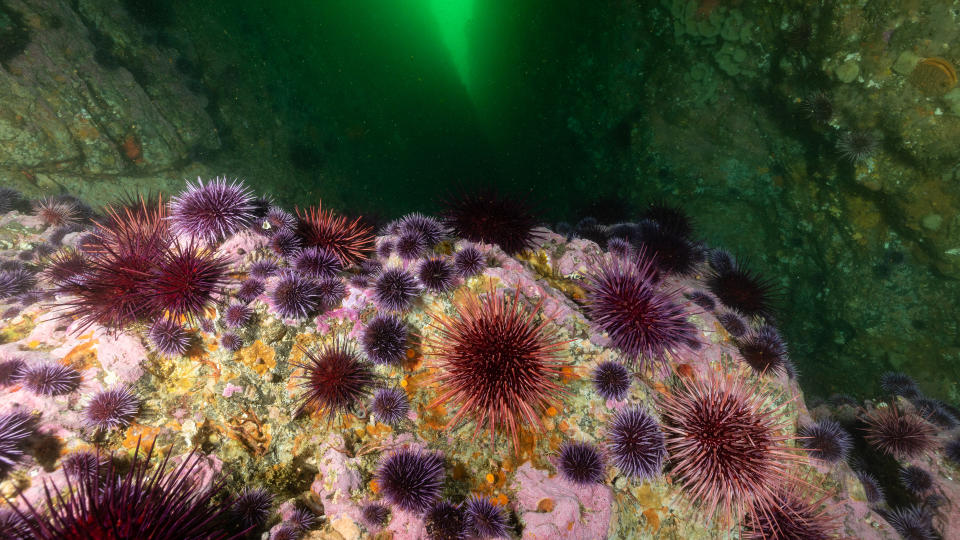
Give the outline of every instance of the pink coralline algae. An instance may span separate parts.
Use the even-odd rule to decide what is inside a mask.
[[[526,525],[523,536],[524,540],[573,540],[601,538],[606,537],[610,521],[613,498],[609,487],[601,484],[582,486],[564,480],[558,475],[550,478],[544,471],[533,468],[528,462],[519,467],[515,478],[518,506],[517,510]],[[553,501],[552,511],[544,511],[542,503],[546,498]]]

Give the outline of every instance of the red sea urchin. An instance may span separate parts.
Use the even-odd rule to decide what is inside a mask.
[[[441,392],[429,407],[449,403],[457,404],[458,410],[448,424],[453,425],[468,417],[475,421],[476,430],[489,429],[492,442],[497,431],[505,431],[512,440],[515,449],[519,448],[519,431],[522,427],[541,427],[541,414],[564,393],[559,383],[561,364],[559,357],[567,342],[559,338],[557,329],[547,316],[535,323],[542,301],[529,309],[519,301],[519,290],[513,296],[494,291],[492,285],[487,293],[479,296],[467,294],[455,301],[456,316],[431,314],[433,331],[425,340],[426,354],[435,358],[439,369],[434,381]]]
[[[214,243],[236,232],[248,227],[254,218],[254,200],[248,188],[236,179],[228,183],[226,177],[218,177],[205,183],[198,177],[196,185],[188,182],[186,191],[170,200],[170,219],[176,231],[188,237],[197,237],[209,243]]]
[[[746,540],[828,540],[836,537],[836,528],[835,518],[829,514],[829,509],[825,503],[829,497],[814,498],[799,487],[786,486],[778,490],[772,503],[766,506],[754,505],[745,517],[742,529],[742,537]]]
[[[444,216],[445,224],[452,230],[453,235],[470,241],[496,244],[509,255],[514,255],[533,246],[537,238],[534,228],[538,225],[538,219],[524,203],[522,199],[505,197],[491,190],[468,194],[463,194],[447,201]]]
[[[867,424],[865,439],[877,449],[898,459],[905,459],[918,456],[932,448],[935,444],[936,429],[921,417],[915,414],[902,412],[893,405],[873,410],[862,419]]]
[[[370,364],[359,356],[353,347],[342,340],[338,339],[320,349],[320,353],[313,353],[305,348],[299,347],[306,360],[300,363],[291,362],[291,365],[304,371],[294,377],[300,379],[298,386],[304,390],[299,399],[301,403],[296,413],[298,415],[306,410],[317,411],[331,418],[337,414],[349,412],[369,395],[373,385],[375,375]]]
[[[682,306],[675,301],[679,291],[661,292],[655,288],[657,270],[652,261],[641,253],[636,262],[626,262],[618,258],[606,259],[598,264],[586,283],[587,301],[586,312],[599,329],[609,334],[612,343],[633,361],[639,360],[641,369],[649,362],[658,361],[663,362],[668,351],[683,351],[689,349],[688,342],[697,341],[692,326],[687,323],[687,313]]]
[[[757,504],[768,507],[777,501],[779,487],[794,477],[793,465],[800,458],[788,444],[787,423],[781,416],[783,406],[775,407],[770,403],[775,399],[760,389],[749,386],[740,379],[716,375],[706,378],[694,380],[682,378],[672,390],[657,399],[662,416],[665,441],[675,481],[679,482],[689,501],[698,503],[706,516],[718,513],[728,519]]]
[[[364,225],[359,217],[350,222],[345,216],[337,215],[331,210],[323,210],[321,204],[301,210],[296,208],[297,222],[296,233],[303,241],[305,247],[319,246],[332,252],[339,258],[343,266],[359,262],[367,257],[368,253],[373,247],[375,238],[372,233],[372,229]]]
[[[376,479],[385,499],[391,504],[407,511],[421,513],[427,511],[439,496],[444,477],[444,460],[441,454],[437,453],[417,450],[401,449],[382,459],[376,473]]]
[[[167,472],[169,453],[153,473],[149,472],[149,462],[154,446],[141,459],[138,444],[130,469],[122,474],[110,461],[105,469],[97,467],[106,478],[101,482],[100,473],[67,479],[66,495],[53,486],[45,485],[45,503],[38,507],[25,498],[21,498],[25,511],[16,510],[26,524],[29,540],[91,539],[216,540],[242,537],[247,531],[234,535],[227,534],[226,517],[232,502],[229,498],[220,499],[224,484],[218,481],[206,489],[197,489],[193,482],[193,475],[201,460],[189,456],[177,467]]]
[[[223,293],[227,278],[227,261],[210,249],[191,242],[185,245],[176,243],[164,252],[156,264],[150,279],[148,296],[154,313],[161,313],[172,319],[194,321],[203,314],[204,308],[211,304],[215,297]]]

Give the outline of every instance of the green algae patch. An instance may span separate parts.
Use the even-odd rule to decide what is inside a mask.
[[[21,321],[6,326],[0,329],[0,344],[4,344],[18,341],[29,335],[36,326],[34,319],[30,316],[23,316]]]

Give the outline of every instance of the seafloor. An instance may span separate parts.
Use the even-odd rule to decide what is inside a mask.
[[[164,357],[146,336],[146,321],[111,330],[93,323],[64,289],[51,286],[50,262],[59,254],[91,248],[86,229],[49,226],[50,214],[14,210],[0,216],[0,241],[4,272],[25,271],[35,279],[35,289],[2,300],[0,360],[23,360],[20,378],[9,376],[0,390],[0,416],[23,410],[35,416],[36,425],[28,439],[0,446],[21,451],[0,484],[6,503],[41,508],[45,488],[65,489],[64,462],[77,452],[98,451],[102,457],[127,455],[148,441],[179,459],[194,448],[202,463],[193,477],[198,492],[219,477],[226,478],[228,493],[251,487],[267,488],[274,498],[267,521],[252,537],[277,535],[296,508],[311,512],[317,520],[304,539],[427,538],[423,514],[393,506],[384,524],[372,524],[361,517],[364,505],[389,502],[375,473],[386,457],[403,448],[428,449],[444,456],[442,498],[459,505],[472,494],[492,501],[506,520],[505,536],[532,539],[641,538],[739,538],[746,495],[734,497],[733,515],[716,517],[682,486],[675,470],[685,458],[671,450],[662,474],[657,466],[650,478],[632,478],[608,461],[596,482],[577,484],[558,473],[558,453],[566,440],[591,443],[611,457],[610,423],[619,410],[640,405],[663,423],[664,396],[676,395],[684,379],[715,386],[740,380],[771,414],[773,434],[786,440],[780,451],[757,442],[762,457],[784,466],[774,480],[797,482],[819,521],[830,525],[824,538],[897,538],[897,533],[881,515],[895,505],[920,507],[942,538],[958,537],[960,524],[948,501],[959,501],[958,465],[945,459],[942,448],[957,433],[943,428],[911,458],[882,462],[868,449],[856,448],[849,459],[830,463],[810,456],[795,432],[817,420],[836,418],[862,443],[862,419],[875,409],[895,406],[912,416],[915,406],[901,397],[860,404],[840,400],[808,410],[787,358],[769,371],[759,372],[743,361],[740,347],[716,317],[727,310],[719,300],[690,302],[691,293],[708,290],[704,280],[717,272],[706,262],[695,263],[687,277],[660,277],[652,286],[658,291],[678,291],[673,298],[687,322],[685,343],[641,369],[611,343],[610,336],[584,315],[592,300],[588,282],[612,256],[590,240],[536,228],[527,249],[512,257],[495,245],[448,236],[418,257],[401,259],[394,250],[380,249],[361,265],[351,265],[336,277],[345,287],[337,302],[297,320],[278,316],[275,295],[277,275],[267,278],[266,290],[247,300],[254,313],[231,350],[220,343],[227,329],[222,315],[256,260],[275,258],[282,267],[291,263],[271,251],[277,231],[265,232],[254,224],[211,245],[229,264],[225,291],[212,297],[194,324],[188,351]],[[553,380],[563,389],[534,411],[542,426],[522,420],[516,447],[501,430],[492,446],[487,432],[476,433],[475,410],[465,411],[466,421],[449,423],[463,403],[434,400],[446,390],[445,368],[440,330],[465,298],[504,293],[557,332],[560,365]],[[414,271],[425,257],[447,259],[471,247],[482,253],[483,273],[464,279],[456,278],[447,293],[428,292],[418,285],[416,298],[401,315],[411,334],[401,362],[374,366],[377,387],[401,389],[411,405],[407,417],[391,426],[375,420],[364,398],[337,415],[314,409],[296,416],[302,393],[297,364],[306,361],[299,345],[315,352],[335,340],[358,345],[371,318],[386,310],[374,298],[376,277],[392,267]],[[887,486],[889,500],[868,500],[857,474],[887,475],[910,463],[930,472],[935,486],[914,496]],[[97,392],[127,386],[140,401],[135,415],[107,428],[90,423],[89,401]],[[629,393],[621,399],[601,399],[591,379],[596,365],[610,360],[634,367]],[[49,395],[21,374],[46,362],[69,367],[80,374],[80,382]],[[379,247],[396,241],[396,224],[375,239]],[[747,321],[749,335],[763,319]],[[82,203],[62,198],[77,211]]]

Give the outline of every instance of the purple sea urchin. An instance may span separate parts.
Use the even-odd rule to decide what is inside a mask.
[[[278,231],[270,237],[270,247],[273,252],[282,257],[288,257],[292,256],[302,248],[303,244],[303,240],[292,230],[285,229]]]
[[[336,253],[321,247],[314,246],[308,247],[300,251],[293,257],[292,264],[293,269],[304,276],[315,278],[329,278],[336,277],[343,267],[341,262]]]
[[[481,252],[476,248],[472,246],[468,246],[456,253],[454,257],[454,267],[458,275],[464,278],[470,277],[482,273],[486,266],[484,258]]]
[[[913,506],[879,511],[880,515],[906,540],[933,540],[939,536],[934,532],[931,513],[921,506],[915,505]]]
[[[419,265],[417,272],[417,276],[421,284],[430,291],[439,292],[445,292],[453,288],[455,284],[455,270],[452,264],[444,258],[428,258]]]
[[[150,327],[148,331],[148,338],[154,350],[163,356],[168,357],[175,357],[183,355],[189,347],[190,335],[184,327],[171,319],[161,318],[154,322]]]
[[[936,432],[935,428],[925,420],[916,414],[901,412],[895,405],[877,409],[866,415],[863,419],[866,424],[866,440],[882,452],[893,456],[899,459],[905,459],[919,456],[933,447],[935,443],[934,436]]]
[[[226,177],[218,177],[205,183],[198,177],[196,185],[188,182],[186,191],[170,200],[170,219],[175,230],[181,234],[192,237],[197,237],[209,243],[214,243],[249,226],[253,219],[254,200],[248,188],[236,179],[228,183]]]
[[[281,274],[270,294],[274,310],[280,317],[300,320],[305,319],[320,308],[321,303],[320,294],[317,283],[294,272],[286,271]]]
[[[899,478],[906,489],[916,495],[921,496],[933,489],[934,485],[934,480],[932,475],[926,470],[918,466],[912,465],[901,468]]]
[[[99,471],[105,470],[106,461],[102,459],[98,453],[90,451],[80,451],[71,453],[62,460],[62,468],[65,473],[79,480],[87,476],[97,475]]]
[[[754,504],[744,520],[742,537],[746,540],[828,540],[836,537],[837,530],[835,519],[829,515],[825,502],[829,497],[825,496],[819,499],[812,499],[810,495],[795,487],[784,487],[779,490],[769,505]]]
[[[950,412],[946,404],[936,399],[923,396],[913,398],[912,402],[916,408],[917,412],[923,417],[934,424],[944,429],[951,429],[957,426],[960,420]]]
[[[279,264],[274,258],[260,258],[251,263],[248,269],[248,273],[250,277],[259,280],[264,280],[276,274],[279,269]]]
[[[425,238],[421,233],[415,232],[408,232],[399,236],[394,245],[397,254],[403,261],[414,261],[425,253],[427,249],[427,243]]]
[[[695,290],[686,295],[688,299],[701,308],[708,311],[715,310],[716,304],[712,296],[708,293],[704,291]]]
[[[812,425],[799,429],[800,444],[806,448],[811,456],[829,463],[835,463],[845,460],[853,444],[852,438],[841,426],[838,422],[828,419],[824,419]]]
[[[361,510],[361,519],[368,528],[376,530],[382,528],[388,524],[390,517],[390,508],[380,503],[368,503],[363,506]]]
[[[241,328],[249,324],[253,314],[253,310],[245,304],[233,303],[227,306],[223,312],[223,321],[224,325],[230,328]]]
[[[433,505],[425,514],[424,522],[428,540],[466,540],[467,535],[464,512],[462,508],[445,501],[440,501]]]
[[[859,480],[864,491],[867,502],[871,504],[879,504],[883,502],[884,498],[884,492],[877,479],[869,473],[862,471],[857,471],[856,475]]]
[[[385,424],[394,425],[405,419],[410,407],[406,393],[402,390],[393,388],[382,388],[377,390],[371,402],[371,410],[373,414],[377,419]]]
[[[26,369],[26,363],[21,358],[13,358],[0,361],[0,388],[2,388],[19,383]]]
[[[960,466],[960,436],[957,436],[945,443],[943,449],[945,457],[955,465]]]
[[[643,221],[640,226],[640,234],[634,246],[639,252],[643,252],[652,259],[653,263],[659,271],[670,274],[684,276],[691,274],[696,266],[702,261],[704,257],[702,248],[684,237],[670,233],[652,221]]]
[[[656,421],[642,407],[632,407],[618,411],[611,423],[607,435],[607,447],[613,464],[627,476],[642,479],[652,478],[658,475],[662,469],[666,452],[664,435]]]
[[[608,240],[606,248],[612,255],[621,258],[629,258],[633,253],[633,247],[625,238],[619,237],[614,237]]]
[[[270,514],[273,501],[273,497],[267,489],[246,487],[236,497],[230,510],[230,515],[239,522],[241,528],[247,529],[259,527],[265,523]]]
[[[911,377],[903,373],[895,372],[886,372],[880,378],[880,385],[883,392],[890,395],[897,395],[909,398],[919,395],[919,390],[915,380]]]
[[[711,254],[712,271],[707,277],[706,282],[710,292],[726,306],[750,317],[758,316],[769,317],[773,314],[773,303],[778,291],[773,282],[761,277],[729,258],[729,253],[716,251]],[[725,257],[718,255],[724,253]]]
[[[238,300],[248,303],[252,301],[265,292],[266,288],[262,280],[252,278],[243,281],[238,288],[236,294]]]
[[[596,447],[588,443],[567,441],[560,447],[558,459],[558,470],[565,479],[571,482],[582,485],[589,485],[603,482],[605,477],[605,463],[602,455]]]
[[[412,213],[404,216],[398,221],[399,233],[402,235],[410,233],[415,233],[422,236],[427,246],[431,247],[440,242],[444,237],[446,232],[442,223],[437,219],[418,213]]]
[[[329,417],[350,411],[368,396],[375,378],[371,365],[359,357],[354,348],[342,340],[338,339],[325,346],[316,354],[300,346],[300,350],[306,359],[300,363],[290,362],[293,366],[302,370],[302,372],[294,377],[301,380],[297,385],[304,390],[299,399],[301,403],[296,413],[297,415],[306,410],[316,411]]]
[[[775,375],[787,373],[789,368],[789,360],[786,345],[777,330],[773,326],[765,325],[737,340],[736,344],[741,357],[755,372],[763,374],[769,373]]]
[[[26,292],[36,285],[36,279],[33,273],[22,266],[5,270],[0,270],[0,299],[12,297]]]
[[[489,430],[492,442],[497,431],[506,432],[514,444],[515,449],[519,447],[519,431],[522,426],[535,429],[541,425],[541,414],[564,393],[559,383],[561,364],[559,357],[567,342],[559,338],[557,329],[547,316],[537,323],[535,319],[543,300],[530,309],[519,302],[519,289],[512,296],[494,291],[492,287],[485,295],[466,295],[454,301],[456,316],[431,313],[433,331],[425,340],[426,354],[437,361],[438,371],[435,380],[441,391],[430,407],[450,403],[457,405],[458,409],[448,425],[454,425],[467,418],[474,420],[477,430]]]
[[[597,365],[593,372],[592,382],[599,395],[605,399],[620,400],[626,397],[628,391],[631,383],[631,376],[628,370],[622,365],[613,361],[605,361]]]
[[[287,517],[286,522],[287,524],[299,531],[307,531],[311,529],[316,522],[316,516],[311,511],[304,508],[297,508]]]
[[[342,279],[338,277],[330,277],[317,280],[317,291],[321,306],[325,310],[337,308],[346,296],[346,286]]]
[[[502,250],[510,255],[515,255],[534,245],[537,235],[534,230],[539,221],[522,199],[505,197],[492,190],[487,190],[476,193],[465,194],[447,201],[444,219],[446,226],[452,230],[453,235],[474,242],[481,242],[499,245]]]
[[[2,478],[13,468],[23,455],[25,441],[34,432],[35,419],[31,414],[23,412],[14,412],[0,415],[0,478]]]
[[[464,516],[464,522],[468,531],[474,536],[483,539],[501,537],[507,535],[507,519],[502,509],[486,497],[472,495],[465,501]]]
[[[407,309],[420,292],[416,279],[410,273],[398,268],[384,270],[377,278],[373,286],[375,301],[384,309],[398,312]]]
[[[376,478],[385,499],[391,504],[405,510],[416,513],[422,513],[429,509],[439,496],[444,476],[444,458],[438,453],[416,450],[402,449],[391,454],[382,460],[376,472]]]
[[[827,124],[833,116],[833,105],[831,100],[828,95],[821,91],[817,91],[807,96],[801,103],[801,107],[806,114],[808,118],[820,124]]]
[[[879,142],[874,134],[868,131],[850,131],[841,135],[837,142],[837,148],[843,158],[854,164],[862,162],[872,156],[879,147]]]
[[[92,397],[85,410],[85,416],[88,424],[93,427],[101,429],[109,429],[127,426],[136,414],[140,404],[138,399],[127,387],[120,387],[109,390],[101,391]]]
[[[220,341],[221,346],[226,350],[231,352],[235,352],[239,350],[243,347],[243,339],[236,334],[229,332],[222,334]]]
[[[393,315],[386,314],[376,316],[367,324],[362,337],[363,350],[372,361],[377,364],[398,364],[405,358],[407,335],[407,329],[402,320]]]
[[[688,350],[688,341],[695,339],[687,322],[687,313],[675,300],[678,291],[660,292],[654,287],[656,271],[651,260],[641,254],[636,264],[625,262],[619,259],[607,260],[597,266],[586,283],[587,303],[586,312],[597,327],[608,334],[613,344],[632,361],[639,361],[641,369],[653,361],[664,362],[666,353]]]
[[[54,363],[42,363],[28,367],[24,373],[21,380],[24,386],[35,394],[42,395],[61,395],[69,393],[77,389],[81,381],[81,374],[71,367]]]

